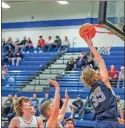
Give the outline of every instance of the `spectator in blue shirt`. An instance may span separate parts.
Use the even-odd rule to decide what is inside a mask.
[[[39,100],[38,100],[35,92],[33,95],[33,98],[31,100],[32,105],[36,108],[38,108]]]
[[[49,94],[47,93],[46,92],[45,97],[41,102],[40,104],[41,104],[47,101],[51,101],[49,97]]]

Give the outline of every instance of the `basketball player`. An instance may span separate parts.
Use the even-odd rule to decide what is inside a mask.
[[[43,128],[43,123],[41,119],[36,117],[33,115],[35,112],[32,105],[31,104],[29,98],[25,97],[20,97],[22,98],[19,98],[16,102],[14,106],[14,110],[15,110],[17,116],[12,119],[10,123],[9,128]]]
[[[60,89],[58,83],[56,81],[50,80],[49,82],[53,85],[55,86],[55,91],[54,102],[52,103],[49,101],[44,102],[41,106],[40,109],[41,113],[45,118],[46,116],[47,122],[45,124],[44,128],[63,128],[63,127],[60,122],[64,119],[64,117],[66,110],[69,98],[68,94],[67,93],[67,89],[65,92],[65,100],[63,105],[60,111]]]
[[[99,53],[96,50],[93,46],[93,44],[91,40],[90,40],[86,35],[85,40],[91,51],[94,56],[95,59],[98,63],[99,69],[99,73],[97,73],[92,69],[88,67],[83,70],[82,75],[82,79],[86,87],[90,87],[91,89],[89,95],[89,100],[92,104],[94,108],[94,110],[96,114],[97,124],[96,128],[119,128],[119,125],[117,117],[117,106],[116,99],[114,95],[114,93],[111,86],[109,82],[108,74],[105,63],[103,59]]]

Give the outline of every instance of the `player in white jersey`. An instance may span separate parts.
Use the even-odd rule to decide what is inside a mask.
[[[33,114],[35,113],[35,111],[33,107],[30,102],[29,98],[25,97],[20,97],[22,98],[19,98],[16,102],[14,106],[14,110],[15,110],[17,116],[12,119],[10,123],[9,128],[43,128],[43,123],[41,119],[37,117],[36,118]]]

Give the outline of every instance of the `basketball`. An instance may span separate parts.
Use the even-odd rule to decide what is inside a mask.
[[[85,39],[85,35],[86,36],[91,39],[95,36],[96,32],[96,31],[95,27],[91,24],[86,24],[82,26],[79,30],[79,34],[81,37],[81,38]]]

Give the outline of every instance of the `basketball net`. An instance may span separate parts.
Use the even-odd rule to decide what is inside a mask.
[[[107,43],[103,43],[102,41],[103,39],[100,41],[101,43],[100,42],[97,48],[98,52],[102,55],[110,55],[111,50],[113,42],[114,41],[111,41]],[[112,35],[114,34],[110,32],[101,32],[97,31],[97,33],[103,34],[107,34]]]

